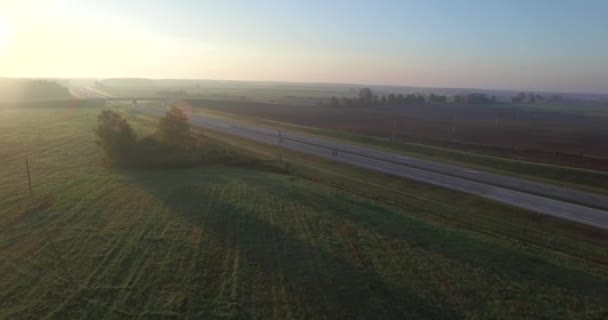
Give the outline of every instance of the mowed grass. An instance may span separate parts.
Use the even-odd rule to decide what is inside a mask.
[[[381,196],[376,189],[340,184],[321,171],[305,171],[295,162],[293,176],[243,168],[216,166],[175,170],[122,170],[103,168],[92,132],[98,109],[47,108],[0,112],[1,159],[0,220],[0,319],[42,318],[173,319],[230,318],[289,319],[388,319],[542,318],[555,319],[600,319],[608,314],[608,271],[606,267],[605,237],[601,234],[575,237],[554,224],[547,224],[548,230],[562,230],[573,246],[595,256],[587,260],[564,253],[541,253],[525,243],[507,241],[498,235],[484,234],[456,226],[441,219],[427,218],[427,211],[439,211],[408,198],[387,193]],[[36,205],[29,210],[24,162],[25,153],[29,154]],[[387,188],[397,182],[361,171],[345,171],[370,182],[385,181]],[[448,195],[439,192],[434,199],[432,189],[422,189],[432,201]],[[483,201],[487,213],[506,210]],[[316,161],[302,156],[298,161]]]
[[[407,155],[441,162],[465,166],[474,169],[478,169],[496,173],[528,179],[600,194],[608,194],[608,173],[604,172],[541,163],[503,158],[430,146],[417,143],[410,143],[402,141],[395,142],[377,137],[355,134],[347,132],[328,130],[282,122],[268,120],[212,111],[207,109],[197,108],[195,112],[202,115],[220,117],[225,117],[277,129],[280,128],[328,138],[344,142],[382,149]]]

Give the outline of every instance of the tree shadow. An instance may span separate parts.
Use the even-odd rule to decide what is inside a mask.
[[[369,210],[349,210],[345,208],[337,207],[331,208],[332,214],[342,217],[363,228],[370,230],[385,237],[404,240],[419,248],[440,254],[469,265],[486,269],[494,273],[504,274],[516,281],[533,281],[543,285],[552,285],[572,292],[579,296],[583,296],[602,304],[608,301],[607,280],[603,277],[597,276],[591,273],[561,265],[534,254],[502,246],[468,235],[461,231],[436,228],[429,224],[363,200],[350,199],[353,207],[365,208]],[[294,199],[318,210],[328,210],[321,205],[323,196],[316,195],[305,195],[276,189],[282,196]],[[368,213],[371,211],[376,212],[373,216]]]
[[[239,177],[224,178],[219,174],[198,174],[214,168],[201,169],[158,171],[135,170],[122,172],[125,177],[159,200],[177,214],[200,228],[222,247],[238,251],[251,267],[263,273],[263,279],[276,278],[282,279],[288,301],[295,303],[284,307],[296,313],[296,318],[353,319],[357,318],[372,319],[448,319],[461,318],[457,313],[444,305],[435,304],[415,292],[410,292],[385,281],[371,268],[354,265],[351,261],[332,253],[319,245],[314,245],[295,236],[277,223],[262,217],[257,209],[218,199],[218,194],[205,187],[201,187],[201,179],[205,180],[204,184],[220,186],[232,183]],[[239,301],[240,317],[248,318],[248,307],[245,301]],[[251,175],[245,169],[239,169],[247,177],[243,183],[255,183],[256,174]],[[289,200],[305,202],[306,194]],[[256,276],[252,271],[251,278],[243,281],[253,281]],[[257,185],[265,192],[266,186]],[[217,264],[222,264],[218,256]],[[264,296],[271,292],[262,292]]]

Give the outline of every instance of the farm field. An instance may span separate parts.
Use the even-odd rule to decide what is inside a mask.
[[[0,201],[0,319],[134,318],[186,319],[211,318],[307,319],[316,318],[417,318],[432,319],[503,318],[600,319],[608,314],[608,254],[605,250],[608,238],[604,232],[523,211],[459,193],[286,152],[291,175],[238,167],[216,166],[174,170],[123,170],[103,168],[92,131],[99,108],[51,106],[44,108],[0,109],[1,168]],[[210,137],[240,146],[261,158],[274,158],[277,150],[209,132]],[[29,207],[24,162],[28,154],[36,205]],[[139,132],[150,130],[150,119],[127,114]]]

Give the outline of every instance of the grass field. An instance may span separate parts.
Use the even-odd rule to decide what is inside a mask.
[[[123,170],[103,168],[92,132],[98,110],[59,108],[0,110],[1,166],[0,203],[0,319],[46,318],[169,319],[228,318],[289,319],[350,318],[492,319],[509,318],[598,319],[608,316],[608,237],[605,233],[454,192],[287,152],[292,175],[243,168],[219,166],[174,170]],[[271,157],[277,150],[212,133],[212,138],[236,144],[262,157]],[[24,162],[25,154],[29,155],[36,205],[29,207]],[[144,120],[136,128],[141,132],[151,129]]]

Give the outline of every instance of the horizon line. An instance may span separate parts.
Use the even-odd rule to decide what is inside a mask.
[[[51,77],[47,76],[25,77],[0,76],[0,79],[46,79],[69,80],[109,80],[113,79],[150,80],[186,80],[238,82],[268,83],[285,84],[303,84],[320,85],[370,87],[393,87],[404,88],[427,89],[469,90],[499,91],[506,92],[544,93],[565,94],[588,95],[608,96],[608,91],[604,92],[580,91],[548,90],[515,89],[497,88],[465,87],[435,86],[427,86],[396,84],[378,84],[354,82],[350,83],[346,82],[301,81],[262,80],[223,79],[197,78],[186,77],[182,78],[168,77],[164,78],[144,77]]]

